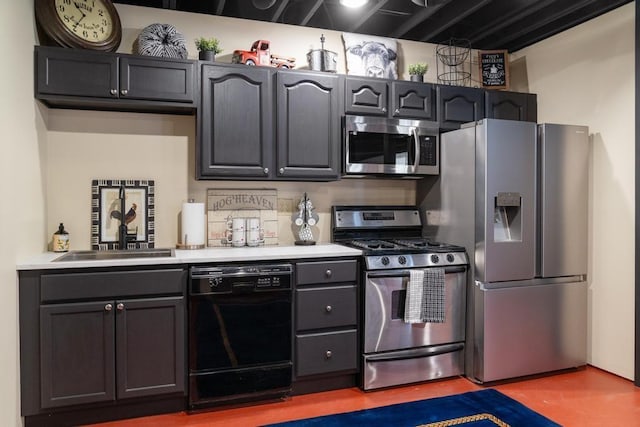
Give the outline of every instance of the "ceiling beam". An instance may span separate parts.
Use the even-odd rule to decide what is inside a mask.
[[[324,0],[316,0],[309,11],[300,23],[299,25],[306,26],[313,16],[314,16],[316,12],[323,3]]]
[[[289,2],[289,0],[282,0],[280,4],[278,6],[271,19],[271,22],[277,22],[280,18],[282,14],[287,6]]]
[[[396,38],[400,38],[412,29],[426,20],[430,17],[442,7],[450,2],[452,0],[445,0],[445,1],[437,5],[422,8],[418,13],[412,15],[412,17],[397,29],[391,33],[391,37]]]
[[[566,8],[556,11],[545,17],[540,17],[534,21],[529,25],[522,27],[518,30],[509,32],[508,34],[503,34],[501,38],[492,41],[492,44],[496,46],[500,46],[523,35],[531,32],[555,21],[596,1],[597,0],[583,0]]]
[[[360,19],[351,26],[348,31],[350,32],[354,32],[363,25],[380,9],[387,4],[389,0],[379,0],[376,4],[368,8],[368,9],[360,18]]]
[[[466,3],[471,3],[470,5],[461,6],[461,9],[454,9],[452,4],[450,9],[445,9],[439,18],[441,25],[430,28],[428,32],[419,37],[421,41],[425,42],[434,38],[438,35],[459,22],[476,11],[480,9],[493,1],[494,0],[483,0],[479,1],[475,0],[470,0]]]
[[[225,6],[225,0],[218,0],[218,2],[215,14],[217,15],[221,15]]]
[[[479,40],[486,38],[490,35],[524,18],[537,12],[542,9],[555,3],[558,0],[544,0],[542,1],[533,1],[531,5],[527,6],[524,6],[505,17],[498,22],[493,22],[479,29],[468,37],[472,45]]]

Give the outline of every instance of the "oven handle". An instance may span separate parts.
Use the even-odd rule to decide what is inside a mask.
[[[430,357],[443,354],[450,353],[462,350],[464,347],[464,343],[455,343],[451,344],[447,344],[425,349],[423,348],[398,351],[376,355],[365,356],[366,362],[379,362],[394,361]]]
[[[405,277],[409,278],[410,274],[409,270],[394,270],[396,271],[378,272],[367,272],[367,278],[378,278],[401,277]],[[453,266],[451,267],[444,267],[445,274],[463,273],[468,269],[464,266]]]

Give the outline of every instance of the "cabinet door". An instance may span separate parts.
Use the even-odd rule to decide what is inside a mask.
[[[46,408],[115,400],[114,319],[115,308],[112,300],[96,302],[44,305],[40,307],[41,391],[41,407]]]
[[[294,178],[331,180],[339,178],[340,160],[341,126],[340,122],[341,112],[341,92],[340,77],[332,74],[319,74],[288,72],[278,72],[276,84],[277,88],[277,177],[288,179]]]
[[[194,102],[195,62],[185,61],[156,60],[146,58],[120,57],[120,87],[119,96],[124,98],[163,101]]]
[[[391,108],[390,116],[394,118],[414,118],[433,121],[437,120],[436,109],[436,95],[435,86],[431,84],[414,82],[400,81],[391,82]]]
[[[512,120],[537,122],[537,111],[531,111],[537,109],[535,100],[537,95],[533,94],[512,92],[505,92],[487,91],[485,95],[485,109],[486,117],[490,118]]]
[[[156,298],[116,301],[116,338],[117,360],[117,399],[185,391],[185,318],[184,297],[167,297],[165,298]]]
[[[84,97],[117,98],[118,78],[117,56],[103,53],[68,49],[36,47],[37,73],[37,94],[79,96]]]
[[[236,179],[253,179],[268,178],[272,174],[273,152],[272,98],[271,91],[271,71],[261,67],[227,67],[216,65],[204,65],[202,69],[202,87],[201,132],[199,145],[199,177],[210,177]]]
[[[438,116],[439,127],[446,130],[453,129],[459,129],[461,124],[476,121],[485,117],[484,112],[484,91],[480,89],[464,87],[450,86],[438,86],[437,90]]]
[[[346,77],[345,84],[345,93],[346,97],[345,110],[345,114],[359,114],[387,116],[388,94],[388,86],[386,80],[372,79],[357,77]]]

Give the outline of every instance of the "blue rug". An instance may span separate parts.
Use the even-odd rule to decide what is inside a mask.
[[[379,426],[408,427],[444,427],[453,426],[476,427],[558,427],[559,425],[512,399],[493,389],[487,389],[479,391],[388,406],[358,411],[312,418],[269,425],[268,427],[295,427],[318,426],[326,427],[337,426],[361,426],[374,427]]]

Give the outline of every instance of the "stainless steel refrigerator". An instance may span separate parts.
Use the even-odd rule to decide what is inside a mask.
[[[425,235],[439,241],[466,246],[471,264],[468,287],[465,373],[472,380],[482,383],[580,366],[586,364],[587,336],[587,295],[588,131],[587,127],[485,119],[441,135],[441,172],[436,181],[419,184],[418,197],[425,214]]]

